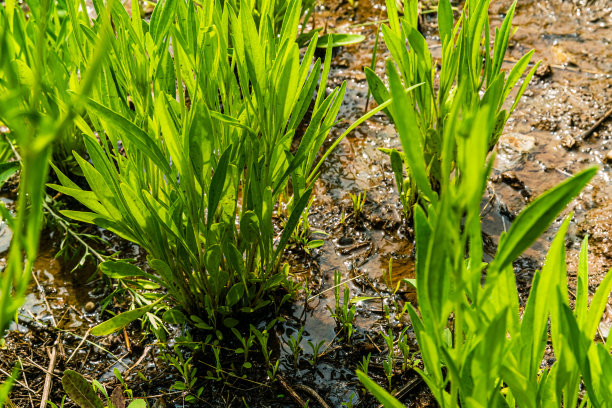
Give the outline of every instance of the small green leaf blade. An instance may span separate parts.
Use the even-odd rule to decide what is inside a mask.
[[[122,313],[96,326],[91,330],[91,334],[95,336],[104,336],[116,332],[135,320],[136,320],[152,309],[152,307],[162,299],[161,298],[155,302],[145,306]]]
[[[357,44],[365,40],[365,36],[357,34],[333,33],[331,34],[327,34],[320,37],[317,43],[317,48],[321,48],[325,49],[330,46],[333,48]],[[328,44],[328,42],[331,38],[331,45]]]
[[[19,167],[19,162],[7,162],[3,163],[0,163],[0,186],[6,182],[6,180],[14,174],[16,173],[20,166]]]
[[[73,402],[81,408],[104,408],[103,404],[91,385],[82,375],[72,370],[66,370],[62,378],[62,386],[67,395],[71,398]]]
[[[361,371],[357,370],[356,373],[359,379],[370,392],[382,403],[385,408],[404,408],[404,405],[402,404],[390,394],[377,384]]]
[[[548,227],[572,199],[581,191],[597,172],[598,168],[594,167],[581,172],[538,197],[535,201],[519,214],[508,232],[501,241],[494,261],[490,265],[500,270],[513,261],[537,239]]]

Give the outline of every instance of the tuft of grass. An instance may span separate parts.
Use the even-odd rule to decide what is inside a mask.
[[[0,126],[8,129],[6,144],[15,146],[14,155],[9,153],[7,147],[3,148],[0,178],[3,183],[12,174],[20,170],[20,178],[16,214],[11,214],[4,206],[0,206],[0,216],[8,225],[13,233],[6,266],[0,274],[0,336],[2,336],[24,301],[32,268],[38,251],[44,200],[44,184],[54,144],[70,133],[84,101],[92,90],[92,84],[102,65],[109,45],[110,20],[108,20],[108,9],[101,20],[99,36],[92,40],[92,52],[89,56],[90,65],[77,79],[76,72],[68,85],[66,71],[60,69],[66,48],[52,46],[56,39],[50,35],[59,23],[55,2],[45,1],[31,3],[28,16],[15,1],[8,1],[0,7],[0,64]],[[0,389],[0,405],[2,405],[17,374],[16,369],[14,374]],[[113,7],[110,0],[108,7]]]
[[[452,150],[445,150],[451,157],[447,161],[443,156],[444,135],[446,128],[455,126],[450,119],[456,117],[451,113],[460,109],[462,118],[472,118],[483,106],[489,106],[488,114],[493,125],[482,142],[490,150],[494,147],[507,120],[519,101],[538,66],[539,61],[527,73],[512,103],[508,104],[510,94],[526,71],[533,55],[533,50],[524,55],[507,74],[501,69],[511,34],[511,24],[517,2],[511,5],[500,28],[496,29],[493,48],[490,44],[488,8],[490,0],[467,0],[459,17],[455,21],[450,0],[440,0],[437,8],[438,24],[442,46],[442,64],[437,68],[425,39],[418,29],[418,0],[404,0],[404,16],[400,18],[395,0],[387,0],[389,25],[382,25],[383,36],[392,58],[386,63],[387,78],[398,77],[400,81],[394,81],[402,90],[402,103],[384,110],[398,127],[403,127],[400,137],[403,152],[384,150],[389,154],[406,220],[411,218],[412,208],[419,198],[433,204],[445,181],[448,171],[443,166],[445,162],[451,169],[456,167],[458,158]],[[371,68],[366,67],[365,71],[370,91],[379,105],[388,101],[392,92]],[[417,163],[410,155],[415,150],[423,153]],[[436,71],[439,67],[439,80],[436,82]],[[418,179],[428,181],[421,184]]]
[[[480,215],[480,205],[494,157],[488,157],[488,141],[496,124],[490,105],[483,105],[473,117],[464,117],[458,108],[449,114],[449,125],[444,130],[441,155],[444,172],[440,192],[429,202],[424,200],[414,208],[416,255],[416,282],[418,310],[409,305],[408,312],[419,346],[424,368],[413,367],[424,380],[439,404],[444,407],[467,406],[576,406],[582,383],[588,392],[583,399],[595,406],[604,406],[612,397],[609,385],[600,374],[605,367],[612,367],[612,358],[609,353],[610,341],[605,345],[596,343],[593,339],[612,287],[612,273],[608,273],[588,307],[587,292],[586,239],[581,253],[576,307],[572,311],[569,306],[564,238],[572,215],[566,218],[550,248],[542,271],[537,273],[525,308],[521,313],[512,264],[550,225],[567,205],[586,185],[596,173],[596,168],[587,169],[548,191],[534,201],[516,218],[509,231],[502,235],[495,258],[486,265],[483,261],[483,248]],[[399,75],[390,77],[391,109],[396,111],[404,106],[406,96]],[[387,394],[361,376],[362,382],[387,406],[401,406]],[[541,369],[549,329],[556,361],[550,368]],[[425,152],[415,147],[404,156],[410,163],[424,160]],[[432,187],[426,177],[414,179],[420,192]],[[405,137],[410,128],[399,125],[400,137]],[[449,166],[452,151],[456,154],[456,167]],[[459,88],[458,97],[467,91]]]
[[[248,0],[228,2],[214,1],[195,8],[190,0],[159,1],[148,24],[135,13],[131,19],[122,7],[112,9],[113,31],[110,56],[94,86],[93,95],[85,104],[86,112],[78,121],[90,160],[74,154],[91,190],[80,189],[59,168],[53,167],[60,181],[53,188],[80,201],[89,212],[63,211],[65,216],[105,228],[145,249],[153,275],[118,262],[109,263],[101,269],[118,278],[145,278],[168,290],[170,307],[202,329],[236,326],[241,315],[253,313],[273,302],[270,295],[287,280],[287,268],[282,267],[283,252],[309,202],[318,167],[317,155],[335,121],[345,90],[345,83],[324,95],[331,61],[331,46],[327,51],[324,63],[313,58],[318,41],[314,37],[301,56],[296,40],[302,11],[301,1],[283,3],[282,14],[277,2],[259,1],[254,12]],[[149,292],[137,309],[107,325],[104,331],[117,330],[150,310],[148,303],[160,297]],[[102,24],[98,18],[89,29],[79,25],[79,44],[85,50],[90,50]],[[282,199],[287,209],[282,232],[277,237],[273,220]],[[309,108],[313,111],[295,150],[292,144]]]

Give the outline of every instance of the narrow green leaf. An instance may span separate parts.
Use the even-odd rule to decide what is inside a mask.
[[[588,236],[585,236],[582,242],[577,273],[576,296],[574,311],[578,324],[581,329],[584,329],[586,321],[588,309],[588,297],[589,293],[588,282]]]
[[[396,399],[361,371],[357,370],[356,374],[359,379],[370,392],[382,403],[385,408],[404,408],[404,405],[402,404]]]
[[[210,229],[211,226],[215,217],[215,213],[222,195],[226,177],[231,146],[225,150],[220,159],[217,167],[213,175],[210,187],[208,199],[207,229]]]
[[[365,36],[357,34],[333,33],[321,36],[317,44],[317,48],[321,48],[325,49],[331,46],[333,48],[357,44],[365,40]],[[331,45],[327,42],[331,40]]]
[[[154,140],[145,132],[129,120],[117,113],[109,109],[90,99],[88,103],[88,108],[94,112],[96,116],[104,119],[106,125],[114,129],[137,147],[142,152],[150,158],[152,162],[159,166],[163,173],[167,176],[171,176],[172,174],[168,161]]]
[[[506,235],[501,239],[496,256],[490,266],[501,270],[508,264],[512,262],[538,238],[572,199],[578,194],[597,172],[597,168],[588,168],[543,194],[518,215]]]
[[[104,336],[115,332],[126,326],[133,321],[138,319],[153,308],[158,303],[165,297],[163,297],[152,303],[145,306],[122,313],[92,328],[91,334],[95,336]]]
[[[62,386],[67,395],[71,398],[73,402],[81,408],[103,408],[104,405],[94,390],[91,384],[80,374],[72,370],[66,370],[62,378]]]
[[[440,38],[443,46],[450,40],[451,40],[453,20],[453,14],[451,5],[450,0],[440,0],[438,3],[438,25],[440,34]]]
[[[0,163],[0,186],[6,182],[6,180],[14,174],[16,173],[20,166],[19,167],[19,162],[8,162],[4,163]]]
[[[273,263],[278,259],[294,230],[301,218],[302,214],[304,210],[308,204],[312,191],[312,187],[303,193],[303,194],[296,203],[281,235],[280,240],[274,255]]]
[[[162,284],[157,277],[146,272],[134,265],[123,261],[115,261],[112,260],[101,263],[99,267],[101,272],[113,279],[121,279],[133,277],[144,278],[160,284]]]
[[[589,339],[593,338],[597,330],[597,328],[602,318],[602,315],[606,307],[612,287],[612,269],[607,272],[605,277],[599,285],[591,301],[585,324],[582,328],[583,331]]]
[[[389,92],[385,86],[384,83],[373,70],[368,67],[365,67],[364,70],[368,84],[369,89],[376,102],[380,105],[390,99],[390,95]],[[388,110],[385,110],[385,112],[390,118],[391,116]]]
[[[393,63],[389,60],[387,63],[387,71],[393,101],[390,110],[398,131],[406,159],[408,165],[414,178],[418,188],[422,191],[424,198],[433,203],[437,201],[436,195],[432,189],[427,175],[425,161],[421,139],[421,130],[418,124],[415,111],[411,108],[412,104],[403,86],[399,76]]]

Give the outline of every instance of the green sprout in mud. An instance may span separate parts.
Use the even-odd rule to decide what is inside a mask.
[[[267,328],[262,331],[260,331],[250,324],[250,330],[255,336],[260,346],[264,360],[265,364],[269,366],[270,360],[270,350],[268,346],[269,333]]]
[[[354,406],[354,402],[352,401],[357,399],[357,395],[356,397],[355,393],[351,393],[350,397],[349,395],[349,400],[341,403],[342,406],[348,408],[353,408]]]
[[[341,211],[341,213],[339,221],[339,225],[344,225],[346,221],[346,215],[344,207]]]
[[[334,276],[335,311],[332,311],[328,304],[327,307],[330,311],[331,315],[336,321],[341,331],[345,333],[346,337],[346,341],[350,344],[354,330],[353,322],[354,322],[356,311],[356,307],[350,299],[350,290],[345,282],[344,286],[344,290],[341,303],[340,298],[341,274],[339,271],[335,271]]]
[[[396,295],[402,282],[410,283],[410,280],[406,279],[399,280],[393,285],[393,258],[389,257],[388,269],[383,269],[382,272],[383,279],[391,293],[388,298],[390,302],[393,302],[395,312],[394,319],[400,322],[408,309],[408,302],[401,302],[397,300]],[[390,324],[391,322],[391,317],[388,304],[384,302],[384,300],[381,296],[382,308]]]
[[[402,356],[402,371],[405,371],[409,369],[413,369],[418,363],[418,360],[415,356],[417,352],[411,352],[410,347],[408,343],[408,339],[407,332],[410,327],[405,327],[401,332],[399,336],[397,345],[399,349]]]
[[[292,352],[294,368],[297,369],[299,364],[299,360],[303,350],[300,344],[302,339],[302,337],[304,330],[303,325],[298,331],[295,337],[292,334],[288,340],[288,344],[291,351]]]
[[[204,389],[201,387],[197,389],[195,388],[197,379],[197,368],[193,366],[192,362],[193,356],[185,358],[178,345],[174,345],[174,353],[168,353],[166,356],[171,366],[173,366],[180,374],[184,379],[181,381],[176,380],[170,389],[174,389],[178,391],[182,391],[186,393],[185,400],[189,402],[195,402],[201,395]]]
[[[207,370],[205,378],[210,380],[217,381],[223,381],[223,370],[220,357],[221,349],[218,345],[212,344],[209,346],[213,353],[215,360],[214,372],[211,370]]]
[[[359,219],[362,213],[364,204],[366,200],[367,190],[363,190],[365,191],[362,194],[361,192],[356,194],[351,193],[349,194],[352,204],[353,210],[353,214],[356,220]]]
[[[380,333],[384,340],[386,344],[388,351],[386,358],[382,363],[385,374],[387,379],[388,385],[388,389],[392,391],[392,381],[394,373],[395,367],[395,358],[394,339],[392,329],[388,327],[388,335],[383,331]]]
[[[244,358],[243,362],[242,367],[248,369],[252,367],[252,365],[249,361],[249,352],[255,340],[257,335],[251,330],[248,336],[243,335],[236,329],[232,327],[232,331],[242,346],[238,348],[233,351],[237,354],[242,354]]]
[[[280,360],[277,360],[273,365],[272,363],[268,366],[270,367],[266,372],[267,375],[270,380],[270,381],[274,382],[276,379],[277,372],[279,367]]]
[[[314,200],[313,196],[303,211],[300,221],[294,231],[291,238],[291,242],[301,248],[309,255],[311,254],[311,250],[321,247],[324,243],[323,239],[313,239],[313,235],[317,234],[318,235],[326,236],[330,235],[321,230],[312,229],[308,219],[311,206]]]
[[[369,365],[371,357],[371,353],[368,353],[367,356],[362,356],[362,361],[358,363],[359,365],[359,369],[367,375],[369,367]]]
[[[311,348],[313,355],[312,359],[308,360],[311,365],[314,366],[317,364],[319,356],[319,351],[321,347],[325,344],[325,340],[321,340],[321,341],[314,343],[312,341],[308,340],[308,344]]]

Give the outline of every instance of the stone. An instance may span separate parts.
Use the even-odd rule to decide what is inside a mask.
[[[575,138],[569,135],[562,139],[561,145],[566,149],[569,150],[571,150],[578,146],[578,144]]]
[[[502,172],[515,169],[520,166],[525,162],[527,156],[534,151],[536,144],[535,138],[533,136],[514,132],[512,133],[503,134],[498,141],[498,158],[496,168]]]
[[[543,63],[541,63],[538,67],[535,73],[535,76],[542,79],[546,78],[552,75],[552,69],[549,64]]]

